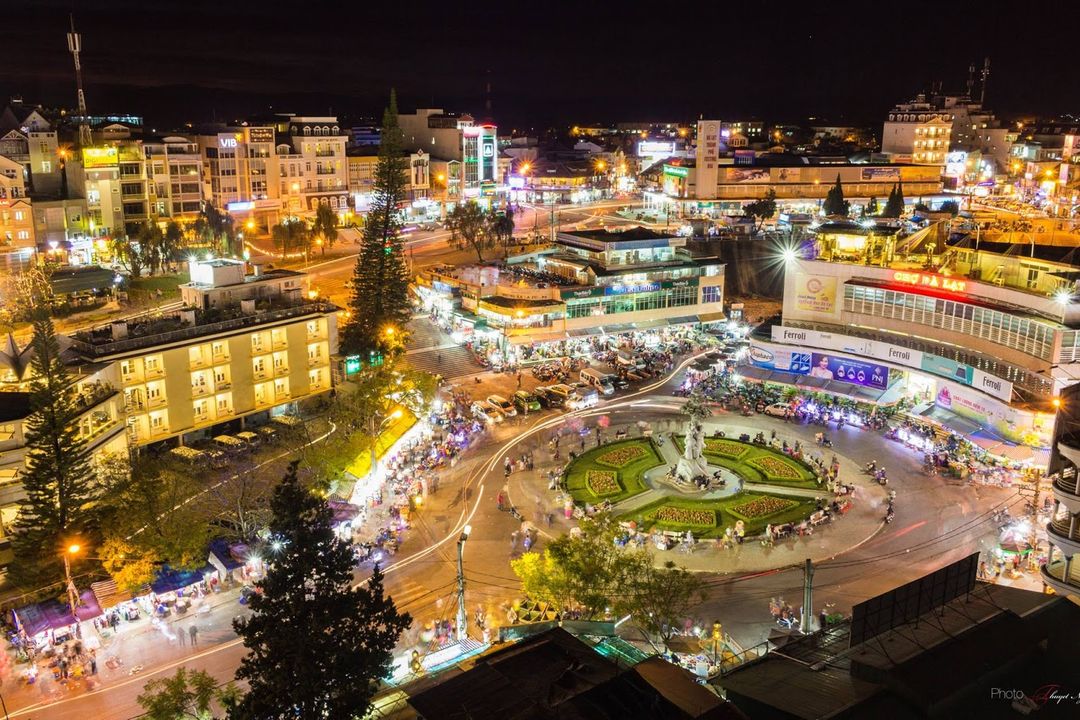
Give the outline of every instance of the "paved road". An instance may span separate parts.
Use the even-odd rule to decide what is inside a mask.
[[[497,618],[500,603],[516,594],[516,582],[508,565],[512,555],[510,536],[519,523],[495,507],[494,495],[503,484],[502,458],[528,449],[539,450],[552,430],[566,424],[566,418],[543,413],[500,425],[443,480],[439,494],[428,500],[402,545],[400,560],[388,567],[388,589],[419,621],[406,640],[415,642],[423,624],[435,618],[453,618],[455,541],[466,521],[474,528],[464,550],[469,618],[481,602]],[[909,580],[987,544],[993,530],[985,513],[998,503],[1019,501],[1011,491],[961,486],[921,474],[921,459],[906,449],[873,433],[849,429],[831,433],[841,452],[859,464],[875,459],[885,464],[899,494],[897,520],[855,550],[817,568],[815,606],[832,601],[840,611],[848,612],[853,604]],[[714,575],[708,580],[709,598],[696,617],[703,623],[719,618],[727,631],[746,646],[763,640],[771,629],[768,598],[780,595],[797,607],[801,596],[801,572],[793,569],[766,573]],[[46,709],[8,706],[12,717],[57,718],[123,718],[137,715],[136,699],[149,672],[138,679],[106,687],[98,693],[63,701]],[[228,641],[183,662],[209,671],[223,680],[229,678],[243,650]],[[626,395],[607,401],[609,420],[615,425],[645,419],[656,421],[672,415],[660,401],[653,408],[629,407]],[[765,416],[738,419],[738,425],[778,430],[812,444],[817,428],[789,425]],[[527,517],[534,516],[534,491],[543,504],[551,502],[535,482],[529,486],[514,479],[515,500]],[[803,541],[807,555],[819,555],[829,548],[813,547],[828,535],[823,532]],[[567,530],[567,522],[559,517],[551,530],[544,526],[539,548],[549,537]],[[667,398],[666,388],[657,388],[654,395]]]

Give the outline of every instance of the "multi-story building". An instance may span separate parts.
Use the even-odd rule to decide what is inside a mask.
[[[797,385],[810,384],[829,392],[884,403],[910,399],[915,413],[965,434],[982,430],[1014,443],[1047,448],[1054,425],[1055,397],[1080,379],[1080,302],[1072,279],[1077,270],[1060,247],[1037,245],[1020,256],[1007,244],[950,240],[945,242],[927,230],[904,238],[893,230],[863,227],[855,223],[829,223],[818,227],[814,242],[784,261],[784,296],[782,322],[765,328],[752,338],[749,373],[763,379]]]
[[[71,339],[71,351],[86,365],[110,364],[117,368],[117,387],[122,394],[129,443],[133,448],[172,439],[182,442],[205,435],[225,423],[239,424],[294,409],[297,404],[331,389],[330,357],[337,352],[336,307],[324,301],[310,300],[304,294],[304,273],[282,270],[246,274],[243,261],[220,259],[190,263],[191,282],[180,287],[185,307],[164,317],[131,319],[76,333]]]
[[[338,125],[337,117],[290,116],[286,128],[288,143],[277,146],[280,178],[279,196],[282,200],[283,210],[290,214],[306,216],[313,215],[320,204],[327,205],[337,213],[344,215],[348,208],[349,172],[346,149],[349,134]]]
[[[952,128],[952,117],[950,112],[928,101],[925,95],[920,94],[911,102],[899,104],[889,111],[882,133],[882,152],[898,156],[898,161],[927,165],[944,165],[950,147]]]
[[[419,292],[427,307],[454,319],[456,329],[463,334],[484,332],[495,339],[504,353],[516,353],[516,348],[596,335],[714,322],[723,318],[724,265],[715,257],[689,252],[684,239],[639,228],[618,232],[600,230],[559,233],[552,247],[530,260],[499,267],[484,265],[426,270],[417,278]]]
[[[407,163],[407,207],[404,213],[408,219],[421,219],[438,218],[440,214],[439,198],[433,198],[433,191],[431,156],[421,150],[404,153]],[[372,202],[378,159],[378,147],[366,146],[348,150],[348,187],[353,207],[357,213],[362,215],[368,211]],[[442,187],[446,186],[444,169]]]
[[[1047,562],[1041,567],[1042,581],[1060,595],[1080,596],[1080,471],[1080,384],[1065,389],[1060,395],[1060,405],[1048,470],[1052,483],[1054,505],[1046,530],[1048,545]]]
[[[679,216],[718,216],[739,213],[746,202],[765,197],[770,190],[774,192],[779,206],[786,211],[817,213],[829,190],[839,177],[847,200],[885,199],[896,184],[902,184],[905,196],[927,199],[942,193],[942,180],[940,167],[911,164],[851,163],[846,158],[812,157],[744,151],[723,154],[718,150],[722,145],[717,121],[705,121],[706,131],[700,134],[695,161],[681,161],[664,164],[658,192],[644,192],[645,208]]]
[[[147,161],[141,141],[129,139],[83,148],[77,156],[68,162],[67,175],[72,194],[86,199],[89,232],[94,238],[123,234],[130,225],[148,221],[154,216],[150,184],[147,173]]]
[[[188,221],[194,220],[202,208],[203,196],[203,162],[197,141],[186,137],[173,135],[159,138],[150,138],[143,141],[143,147],[147,162],[146,169],[152,212],[156,218]]]
[[[65,148],[62,155],[56,129],[41,109],[28,107],[20,102],[12,102],[0,116],[0,155],[19,162],[24,168],[28,191],[38,195],[56,195],[61,189],[61,165],[69,151]]]
[[[23,166],[15,160],[0,155],[0,268],[9,269],[19,269],[29,262],[36,248],[34,230],[33,209],[26,191]]]
[[[412,115],[399,115],[399,122],[403,132],[406,146],[422,149],[435,159],[461,162],[461,198],[485,197],[494,195],[501,180],[499,173],[497,127],[491,123],[476,124],[472,116],[448,114],[441,109],[419,109]]]
[[[203,161],[203,177],[208,200],[218,207],[226,210],[242,221],[254,220],[268,226],[277,221],[281,214],[280,181],[275,127],[267,125],[228,127],[221,124],[200,131],[196,138]]]

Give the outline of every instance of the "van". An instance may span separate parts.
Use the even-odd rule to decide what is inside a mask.
[[[561,399],[562,407],[569,407],[569,402],[573,389],[567,385],[563,384],[554,384],[546,388],[547,393]]]
[[[594,407],[599,401],[599,394],[596,388],[592,387],[584,387],[574,389],[568,398],[567,405],[571,410],[579,410]]]
[[[541,404],[536,396],[524,390],[518,390],[512,395],[512,400],[516,407],[522,412],[526,414],[531,411],[537,411],[541,410]]]
[[[599,392],[606,396],[614,395],[614,387],[605,379],[604,374],[591,368],[585,368],[580,371],[579,377],[582,382],[594,388]]]
[[[250,448],[245,442],[233,436],[223,434],[213,438],[213,443],[215,448],[223,451],[229,454],[239,454]]]
[[[610,384],[615,390],[621,390],[629,388],[629,381],[624,377],[614,374],[607,374],[603,376],[604,380]]]

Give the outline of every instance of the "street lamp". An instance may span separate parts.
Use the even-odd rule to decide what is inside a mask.
[[[81,546],[77,543],[72,543],[66,549],[62,556],[63,557],[66,583],[66,587],[71,613],[73,618],[76,623],[78,622],[77,611],[77,604],[78,600],[77,591],[73,581],[71,573],[69,556],[73,556],[81,550]]]
[[[461,643],[467,636],[467,619],[465,603],[465,583],[463,569],[463,552],[464,546],[471,532],[471,525],[465,524],[457,543],[457,584],[458,604],[456,624],[457,641]]]

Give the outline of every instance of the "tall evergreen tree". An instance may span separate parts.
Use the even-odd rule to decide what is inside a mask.
[[[354,556],[351,543],[338,537],[333,530],[330,506],[300,485],[295,461],[273,494],[269,531],[277,550],[251,601],[252,616],[233,623],[249,651],[237,672],[237,678],[247,682],[250,689],[230,716],[234,720],[265,720],[305,718],[359,719],[366,716],[379,679],[388,675],[392,666],[392,652],[401,634],[411,624],[411,616],[398,612],[391,598],[385,596],[381,573],[376,568],[366,586],[352,588]]]
[[[360,354],[385,347],[385,330],[392,326],[398,333],[402,332],[411,315],[408,293],[409,281],[401,235],[400,205],[407,199],[408,163],[403,155],[404,139],[398,121],[396,95],[392,90],[389,105],[384,114],[373,195],[374,199],[365,221],[362,245],[355,268],[350,303],[351,317],[342,330],[341,347],[344,354]]]
[[[53,324],[46,308],[39,306],[33,310],[32,373],[29,402],[31,413],[26,422],[26,469],[21,479],[27,497],[18,514],[12,539],[14,558],[9,570],[16,584],[36,586],[60,579],[60,556],[66,540],[85,535],[92,526],[90,505],[95,499],[94,474],[85,442],[78,435],[77,417],[81,411],[69,373],[62,362]]]
[[[839,173],[838,172],[835,184],[828,192],[823,205],[823,209],[826,216],[848,216],[850,208],[849,202],[844,199],[843,190]]]
[[[894,185],[889,195],[882,213],[882,217],[889,218],[899,218],[903,214],[904,206],[904,201],[901,190],[898,185]]]

